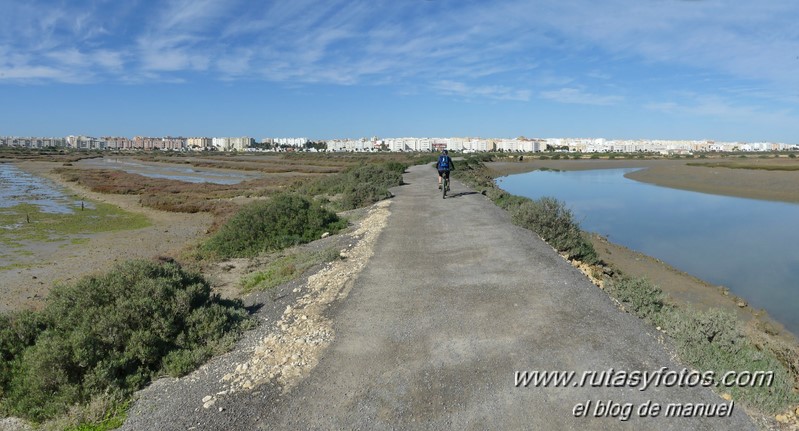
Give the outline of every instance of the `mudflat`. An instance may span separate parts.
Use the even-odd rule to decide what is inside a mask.
[[[646,169],[628,173],[627,177],[635,180],[673,188],[723,195],[757,199],[799,203],[799,171],[784,171],[721,167],[716,163],[708,162],[702,166],[694,166],[686,164],[655,165]],[[768,166],[756,160],[751,166]],[[799,162],[792,162],[793,165],[799,166]]]
[[[33,244],[26,248],[23,266],[0,271],[0,312],[29,308],[40,308],[53,284],[71,282],[83,276],[106,271],[117,262],[138,258],[150,258],[161,255],[174,256],[187,244],[202,237],[212,222],[211,216],[205,212],[192,214],[160,211],[141,206],[137,195],[100,194],[63,180],[60,176],[51,172],[54,168],[62,166],[61,162],[24,161],[15,163],[17,167],[30,173],[47,178],[72,193],[93,201],[113,204],[126,211],[145,215],[150,222],[150,226],[133,230],[121,230],[91,234],[87,239],[79,243],[54,245],[50,244]]]

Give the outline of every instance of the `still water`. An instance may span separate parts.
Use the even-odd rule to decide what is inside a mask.
[[[9,163],[0,163],[0,209],[13,207],[20,204],[31,204],[37,206],[40,211],[48,213],[73,213],[73,207],[81,205],[81,201],[69,196],[64,189],[47,179],[30,174]]]
[[[201,168],[180,164],[176,164],[149,162],[144,162],[128,159],[106,158],[81,159],[77,164],[81,166],[102,169],[115,169],[152,178],[170,179],[194,183],[200,183],[204,182],[220,184],[235,184],[245,181],[260,178],[261,174],[255,172],[223,170],[208,168]]]
[[[535,199],[549,195],[566,203],[583,229],[608,236],[611,241],[662,260],[679,269],[711,283],[725,286],[756,308],[763,308],[795,334],[799,333],[799,205],[714,195],[667,188],[626,179],[623,174],[637,169],[609,169],[571,172],[537,171],[498,179],[499,186],[510,193]]]

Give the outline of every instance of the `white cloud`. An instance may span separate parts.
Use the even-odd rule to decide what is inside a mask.
[[[788,125],[799,124],[799,116],[786,109],[776,109],[769,107],[765,108],[753,105],[737,103],[727,99],[716,96],[698,95],[683,95],[682,100],[678,102],[671,101],[645,103],[644,108],[671,115],[694,117],[702,117],[707,119],[751,124],[766,125],[774,127],[784,127]]]
[[[229,8],[232,2],[223,0],[174,0],[168,2],[157,23],[157,27],[167,31],[181,30],[185,31],[190,29],[194,30],[210,24],[214,20],[219,18],[223,11]]]
[[[90,6],[36,0],[12,3],[0,21],[0,43],[10,55],[27,54],[27,61],[5,64],[21,80],[26,69],[32,73],[29,79],[76,80],[79,73],[83,80],[112,79],[184,79],[183,72],[204,72],[223,79],[262,79],[294,85],[306,83],[329,83],[345,85],[395,85],[399,93],[411,88],[431,88],[444,94],[457,94],[494,99],[528,100],[533,93],[563,103],[611,105],[628,101],[619,95],[600,95],[573,77],[600,80],[617,94],[627,94],[625,74],[664,73],[675,67],[688,77],[684,83],[673,80],[666,85],[700,87],[700,72],[712,80],[701,84],[708,93],[729,91],[730,81],[742,80],[755,89],[747,94],[763,98],[799,97],[799,28],[793,20],[799,13],[799,3],[774,0],[755,2],[602,1],[513,0],[451,4],[437,1],[397,2],[337,0],[325,1],[302,0],[255,3],[236,0],[189,0],[95,3]],[[88,65],[81,71],[65,69]]]
[[[620,103],[625,99],[621,96],[615,95],[601,95],[589,93],[577,88],[566,87],[556,90],[545,91],[541,93],[541,97],[561,103],[574,104],[597,105],[602,106],[615,105]]]
[[[70,82],[69,77],[64,75],[63,71],[45,66],[33,66],[24,65],[20,66],[0,66],[0,80],[29,80],[50,79],[65,82]]]
[[[467,98],[484,98],[500,100],[529,101],[531,92],[528,90],[523,90],[497,85],[471,86],[465,83],[448,80],[444,80],[433,83],[433,88],[437,91],[443,94]]]

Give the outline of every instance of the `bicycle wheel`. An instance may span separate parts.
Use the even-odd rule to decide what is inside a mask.
[[[447,176],[444,176],[442,180],[442,199],[445,199],[446,197],[448,187],[449,183],[449,180]]]

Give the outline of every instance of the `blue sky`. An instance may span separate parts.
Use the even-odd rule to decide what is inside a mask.
[[[501,1],[443,0],[251,1],[247,0],[77,1],[0,0],[0,135],[230,136],[275,137],[303,136],[315,139],[379,136],[581,137],[730,140],[799,143],[799,1],[791,0],[553,0]]]

